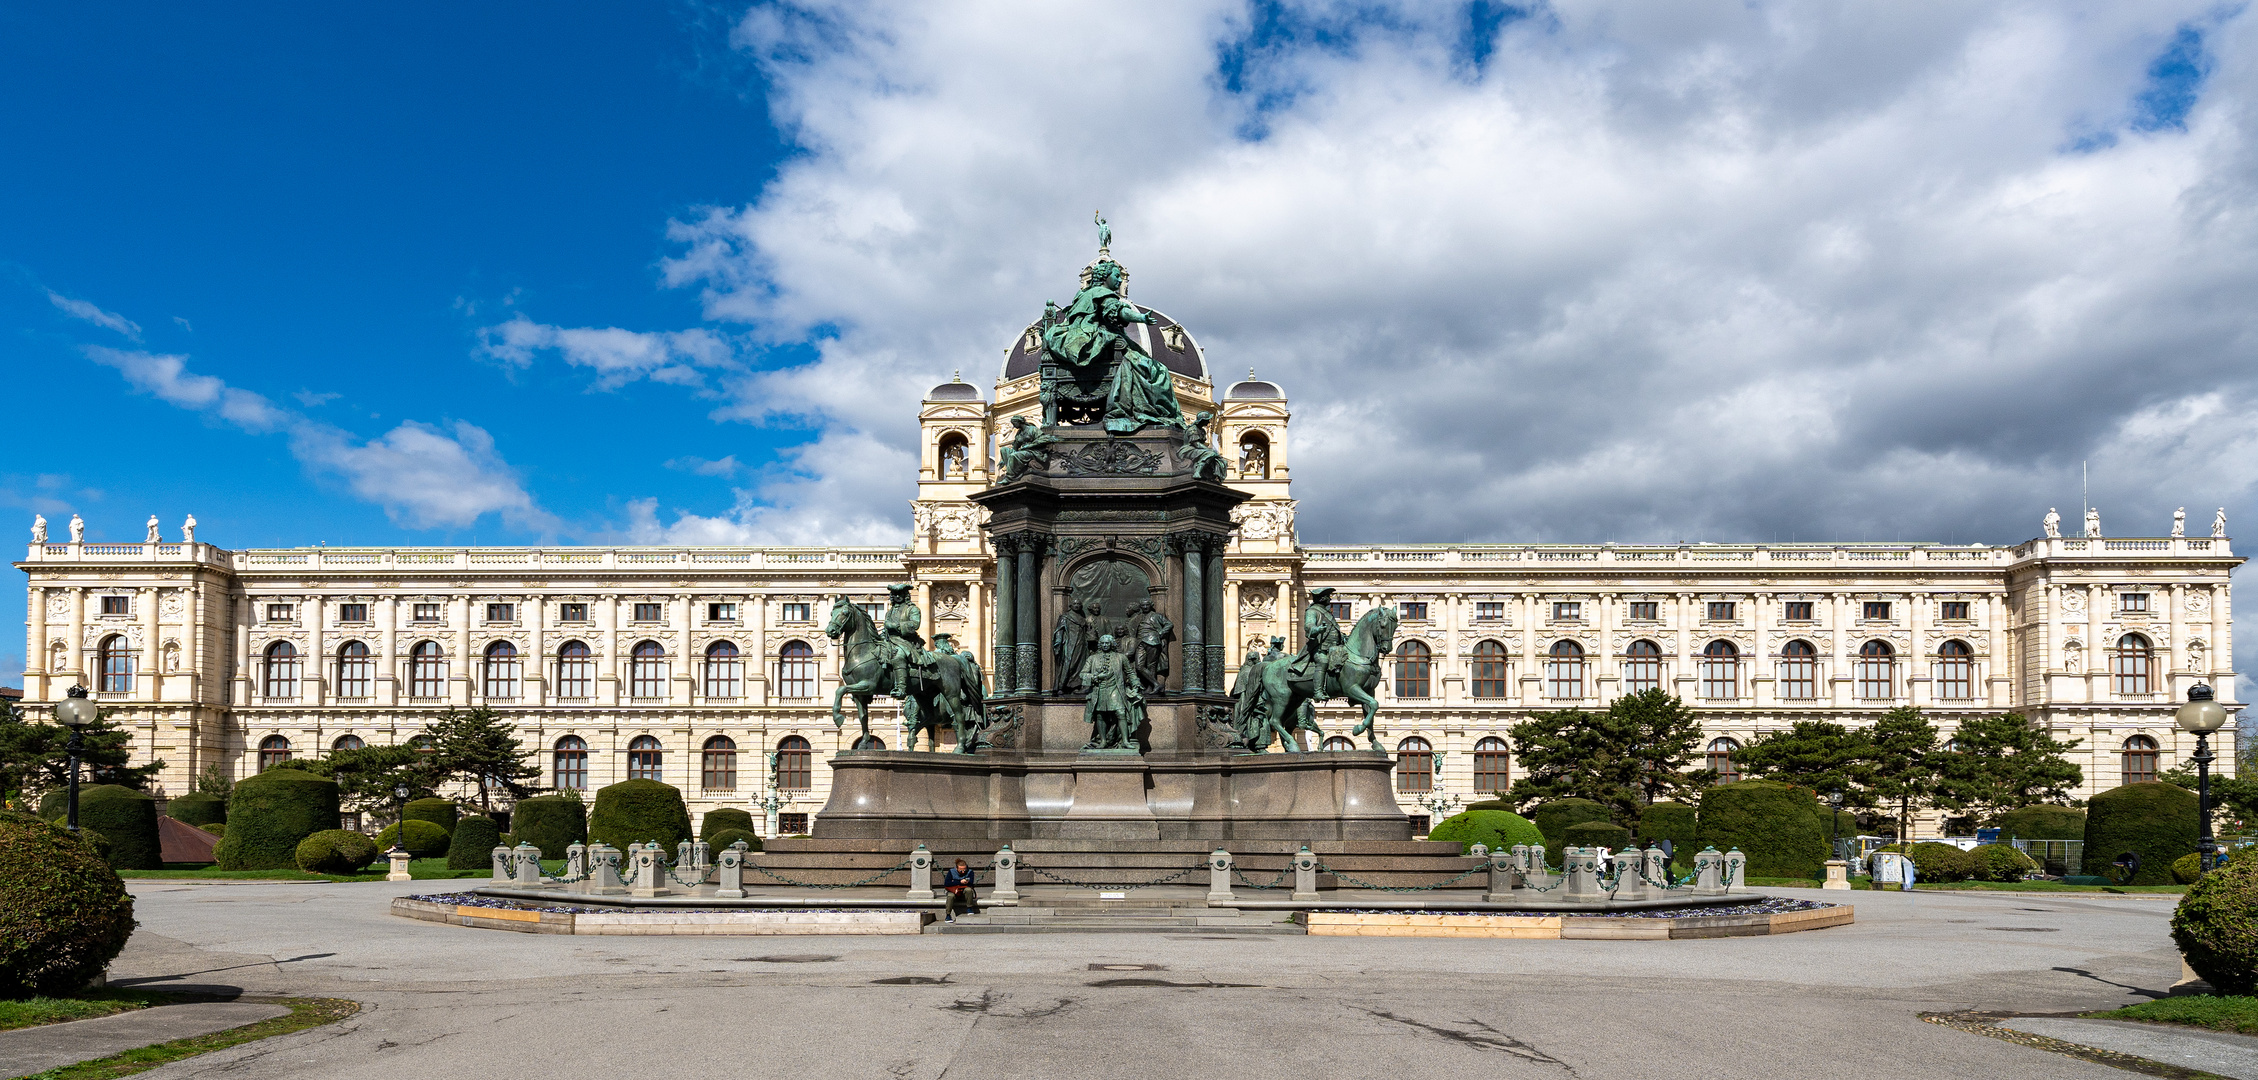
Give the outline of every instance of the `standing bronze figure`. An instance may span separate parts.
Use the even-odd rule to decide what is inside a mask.
[[[1136,734],[1144,721],[1144,702],[1135,676],[1123,655],[1117,651],[1115,638],[1108,633],[1098,639],[1095,652],[1085,660],[1079,679],[1087,690],[1084,721],[1092,726],[1092,736],[1084,750],[1140,749]]]

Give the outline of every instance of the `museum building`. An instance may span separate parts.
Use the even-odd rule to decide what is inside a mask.
[[[992,486],[1016,417],[1038,417],[1042,339],[1033,325],[1008,348],[991,394],[958,379],[934,387],[922,401],[920,467],[907,547],[316,547],[233,550],[194,540],[100,543],[37,537],[17,567],[28,575],[26,709],[83,685],[134,737],[137,756],[165,761],[161,789],[179,795],[210,765],[239,778],[293,757],[410,740],[441,710],[483,705],[504,713],[539,755],[544,785],[587,790],[642,776],[681,787],[694,814],[725,806],[756,808],[769,836],[805,832],[830,791],[829,761],[856,733],[832,725],[840,657],[823,624],[838,595],[881,613],[890,583],[912,582],[928,640],[945,633],[992,671],[996,561],[974,493]],[[1731,776],[1734,749],[1801,719],[1865,725],[1893,706],[1918,705],[1948,733],[1960,719],[2017,710],[2079,746],[2080,795],[2157,776],[2194,752],[2173,717],[2189,686],[2205,682],[2234,697],[2228,575],[2237,564],[2220,519],[2207,536],[2104,537],[2090,515],[2085,536],[2045,535],[2011,547],[1917,543],[1312,545],[1296,537],[1289,399],[1280,383],[1249,377],[1222,390],[1189,332],[1159,312],[1127,329],[1168,371],[1186,417],[1209,411],[1228,486],[1251,497],[1230,512],[1238,527],[1224,552],[1222,672],[1276,637],[1297,649],[1304,596],[1328,585],[1343,624],[1385,604],[1401,618],[1378,724],[1405,811],[1434,818],[1510,787],[1516,771],[1507,731],[1537,711],[1602,707],[1617,695],[1664,687],[1699,710],[1709,767]],[[1354,711],[1338,700],[1318,709],[1326,749],[1345,749]]]

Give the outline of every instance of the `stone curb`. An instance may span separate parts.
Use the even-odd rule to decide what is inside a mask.
[[[925,911],[794,911],[706,912],[658,910],[603,912],[559,912],[444,904],[402,897],[391,901],[391,915],[471,928],[545,934],[628,936],[660,936],[919,935],[933,916]]]
[[[1848,904],[1792,912],[1676,918],[1550,916],[1546,917],[1475,914],[1363,913],[1312,911],[1295,915],[1310,936],[1384,936],[1572,940],[1665,940],[1776,935],[1850,924],[1854,921],[1854,908]]]

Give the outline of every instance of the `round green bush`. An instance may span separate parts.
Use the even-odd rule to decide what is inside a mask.
[[[1438,824],[1428,833],[1428,839],[1434,841],[1455,841],[1467,846],[1478,842],[1493,850],[1508,850],[1517,845],[1535,846],[1544,843],[1542,834],[1533,823],[1518,815],[1506,811],[1482,809],[1464,811]]]
[[[113,844],[107,836],[96,830],[82,825],[77,834],[81,842],[93,849],[98,857],[108,864],[113,851]]]
[[[1537,827],[1544,838],[1549,860],[1557,862],[1559,850],[1563,847],[1562,832],[1570,826],[1590,821],[1610,821],[1613,815],[1606,805],[1588,799],[1570,798],[1541,804],[1526,815]]]
[[[226,829],[224,822],[213,822],[203,824],[197,827],[203,830],[214,834],[224,836]]]
[[[67,784],[45,790],[39,797],[37,805],[37,816],[43,820],[54,822],[65,817],[67,812]]]
[[[474,814],[461,820],[453,831],[447,851],[447,867],[452,870],[474,870],[489,869],[492,865],[492,849],[502,845],[499,825],[490,817],[482,814]]]
[[[1652,804],[1644,808],[1639,819],[1638,837],[1643,846],[1653,846],[1665,840],[1672,842],[1675,859],[1685,862],[1698,848],[1694,845],[1698,834],[1698,813],[1695,807],[1682,803],[1665,801]]]
[[[2022,881],[2039,869],[2038,864],[2026,854],[2005,843],[1981,844],[1969,853],[1974,859],[1979,875],[1982,880],[2007,883]]]
[[[118,875],[83,841],[28,814],[0,810],[0,999],[67,995],[85,988],[120,952],[136,926],[132,900]]]
[[[149,794],[119,785],[96,785],[80,789],[80,821],[82,826],[97,829],[112,842],[107,857],[113,869],[163,869],[156,802]]]
[[[212,823],[224,823],[226,816],[226,803],[224,799],[212,794],[197,792],[176,797],[168,801],[163,811],[165,815],[193,826],[201,826]]]
[[[1627,829],[1606,821],[1588,821],[1569,826],[1562,833],[1563,844],[1568,847],[1591,848],[1605,847],[1611,851],[1620,851],[1633,845],[1632,833]]]
[[[2175,909],[2171,922],[2173,937],[2188,965],[2221,995],[2248,996],[2258,989],[2258,849],[2244,849],[2193,883]]]
[[[2072,807],[2041,804],[2018,808],[2001,815],[1998,824],[2002,838],[2032,840],[2083,840],[2087,815],[2085,811]]]
[[[755,820],[748,810],[736,808],[719,808],[705,813],[700,820],[698,838],[711,842],[714,835],[726,829],[748,832],[756,831]]]
[[[226,870],[294,869],[297,845],[313,833],[340,828],[338,784],[300,769],[270,769],[236,783],[228,801],[227,830],[214,852],[218,868]]]
[[[299,869],[311,873],[344,875],[359,873],[377,859],[378,849],[375,840],[355,831],[337,829],[318,832],[301,841],[295,852],[295,860]]]
[[[380,852],[390,851],[396,844],[404,847],[413,858],[433,858],[446,855],[449,849],[450,837],[447,831],[436,824],[425,820],[409,820],[386,827],[379,833],[376,842]]]
[[[1930,841],[1914,843],[1908,853],[1901,844],[1893,849],[1909,854],[1913,862],[1918,881],[1944,883],[1964,881],[1982,875],[1985,865],[1979,857],[1952,844]]]
[[[2190,853],[2174,861],[2171,868],[2175,882],[2185,885],[2192,885],[2202,877],[2204,872],[2201,865],[2201,857],[2199,853]]]
[[[431,822],[452,833],[458,822],[460,810],[452,800],[433,797],[413,800],[403,806],[401,815],[404,820],[422,820]]]
[[[631,844],[657,842],[664,851],[672,852],[681,841],[693,838],[687,807],[679,790],[662,782],[645,779],[634,779],[610,785],[599,790],[587,825],[590,840],[624,850]]]
[[[1738,847],[1747,857],[1746,876],[1815,879],[1823,876],[1823,864],[1830,856],[1821,814],[1812,791],[1770,780],[1743,780],[1711,786],[1703,792],[1699,807],[1696,843],[1723,851]]]
[[[586,804],[578,799],[555,795],[545,795],[525,799],[517,802],[512,815],[513,834],[521,840],[539,848],[546,859],[566,858],[566,848],[573,843],[585,843],[587,839]]]
[[[759,852],[763,850],[762,840],[759,836],[747,830],[733,829],[723,829],[706,838],[712,849],[716,853],[727,848],[735,842],[742,841],[746,843],[748,851]]]
[[[2130,885],[2173,884],[2172,862],[2197,849],[2197,795],[2181,787],[2157,781],[2125,785],[2098,793],[2088,803],[2083,850],[2083,873],[2119,880],[2121,873],[2113,864],[2122,852],[2137,852],[2142,864]]]
[[[1494,810],[1508,812],[1516,812],[1514,805],[1507,801],[1500,799],[1494,799],[1486,801],[1474,803],[1463,808],[1460,812],[1469,812],[1479,810]]]

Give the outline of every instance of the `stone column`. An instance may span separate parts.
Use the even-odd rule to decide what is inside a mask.
[[[65,671],[69,674],[64,683],[64,689],[73,684],[93,689],[86,676],[87,668],[83,659],[86,622],[86,588],[73,586],[69,591],[68,624],[68,636],[66,640]]]
[[[47,590],[37,586],[28,588],[27,609],[26,693],[31,700],[42,701],[51,699],[46,676],[51,655],[47,627]]]
[[[1206,563],[1204,537],[1194,534],[1182,537],[1177,545],[1182,564],[1181,662],[1179,666],[1182,690],[1187,693],[1198,693],[1206,689]]]
[[[385,706],[396,706],[405,696],[401,693],[397,653],[399,648],[398,619],[400,601],[397,595],[386,595],[373,604],[376,620],[375,685],[372,689],[376,703]]]
[[[994,547],[997,553],[992,646],[990,657],[995,692],[1000,695],[1015,692],[1017,688],[1016,583],[1015,553],[1018,545],[1016,536],[995,537]]]
[[[1017,640],[1017,687],[1023,693],[1037,693],[1041,690],[1040,635],[1041,620],[1040,609],[1042,599],[1038,558],[1039,539],[1031,535],[1022,535],[1017,555],[1017,564],[1015,636]]]
[[[1203,605],[1207,629],[1203,636],[1206,648],[1206,667],[1205,688],[1213,692],[1222,692],[1228,687],[1223,669],[1232,659],[1226,645],[1224,628],[1227,616],[1234,612],[1234,605],[1227,604],[1224,593],[1225,575],[1223,553],[1227,538],[1210,535],[1204,544],[1206,600]]]
[[[136,687],[138,699],[147,702],[158,702],[163,700],[162,642],[159,611],[160,591],[153,586],[139,590],[139,600],[144,605],[140,613],[144,639],[139,660],[142,678]],[[320,649],[318,632],[315,637],[315,649]]]
[[[316,706],[328,704],[333,697],[333,689],[330,685],[330,659],[323,645],[323,631],[327,598],[319,594],[307,594],[301,597],[302,617],[308,633],[308,645],[303,662],[301,702]]]

